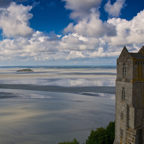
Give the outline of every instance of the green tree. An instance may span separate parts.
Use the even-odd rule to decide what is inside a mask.
[[[94,130],[91,131],[90,136],[88,136],[88,140],[87,138],[85,144],[113,144],[115,133],[115,122],[110,122],[108,126],[107,125],[106,129],[102,127],[101,128],[97,128],[94,132]],[[75,138],[73,141],[69,142],[70,141],[65,142],[65,141],[61,143],[58,144],[79,144],[79,143]]]
[[[97,128],[94,132],[94,130],[91,131],[90,136],[89,135],[87,141],[86,139],[86,144],[106,144],[106,142],[105,142],[108,135],[107,136],[107,132],[106,129],[105,129],[101,127],[102,128]]]
[[[115,122],[110,122],[108,126],[107,125],[106,129],[108,136],[108,144],[112,144],[114,140],[115,136]]]
[[[70,142],[69,141],[65,142],[65,141],[58,144],[79,144],[79,142],[77,141],[78,140],[74,138],[74,140]]]
[[[110,122],[108,126],[107,125],[106,129],[101,127],[102,128],[97,128],[94,132],[94,130],[91,131],[90,136],[89,135],[87,141],[86,139],[86,144],[112,144],[114,140],[115,128],[115,122]]]

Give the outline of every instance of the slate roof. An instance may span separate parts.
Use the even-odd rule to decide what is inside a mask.
[[[136,59],[144,59],[144,55],[141,53],[129,53],[131,56],[132,57]]]

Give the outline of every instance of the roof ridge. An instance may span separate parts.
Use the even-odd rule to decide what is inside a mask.
[[[144,54],[144,46],[142,46],[142,48],[137,52],[140,53]]]

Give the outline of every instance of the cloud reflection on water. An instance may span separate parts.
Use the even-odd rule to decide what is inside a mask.
[[[44,79],[40,78],[36,79],[35,77],[35,79],[31,78],[19,79],[8,79],[8,78],[4,80],[0,80],[0,84],[25,84],[40,85],[44,85],[61,86],[67,87],[86,86],[115,86],[115,78],[113,75],[113,77],[97,78],[92,78],[94,79],[88,78],[79,78],[75,79],[71,78],[52,79]]]
[[[12,71],[11,69],[7,70],[7,69],[2,70],[6,73],[10,73],[8,74],[1,74],[0,77],[0,84],[22,84],[41,85],[58,86],[69,87],[73,87],[92,86],[115,86],[115,84],[116,70],[114,69],[44,69],[40,68],[42,69],[35,69],[33,70],[37,73],[18,73],[14,72],[15,70]]]

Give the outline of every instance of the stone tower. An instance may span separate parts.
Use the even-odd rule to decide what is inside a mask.
[[[115,110],[116,114],[115,115],[115,139],[114,144],[144,144],[144,45],[139,51],[138,53],[129,53],[125,46],[117,60],[117,69],[116,88],[116,101]]]

